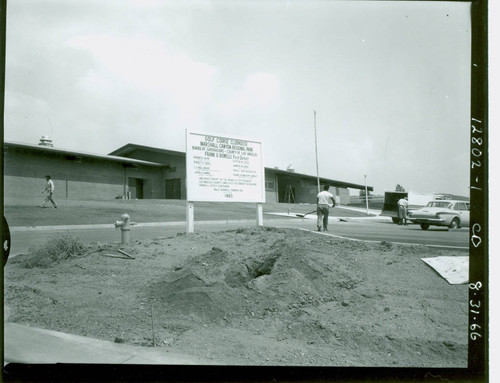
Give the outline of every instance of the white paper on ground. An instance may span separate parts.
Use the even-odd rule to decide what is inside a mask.
[[[468,282],[469,278],[469,256],[439,256],[441,257],[425,258],[420,258],[437,272],[451,284],[464,284]]]

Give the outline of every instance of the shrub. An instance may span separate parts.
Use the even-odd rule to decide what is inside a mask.
[[[30,268],[48,268],[68,258],[84,254],[88,248],[77,238],[69,235],[63,235],[65,236],[54,237],[50,238],[44,243],[38,247],[30,249],[30,253],[23,257],[23,262],[22,260],[23,267]]]

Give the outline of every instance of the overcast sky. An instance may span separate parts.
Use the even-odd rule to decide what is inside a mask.
[[[314,114],[316,110],[319,168],[320,176],[364,185],[364,174],[378,195],[400,184],[412,192],[444,192],[468,195],[470,122],[470,4],[453,2],[230,1],[80,0],[17,0],[8,2],[5,110],[5,140],[37,144],[42,135],[50,135],[55,147],[93,153],[106,154],[128,143],[185,151],[185,129],[259,140],[263,143],[265,166],[286,169],[290,164],[297,172],[316,175]]]

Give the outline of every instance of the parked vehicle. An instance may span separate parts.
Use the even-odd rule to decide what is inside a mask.
[[[470,216],[470,201],[446,200],[432,200],[425,207],[408,212],[408,220],[413,223],[420,224],[421,230],[426,230],[431,226],[444,226],[452,229],[456,229],[465,226],[469,226]]]
[[[398,213],[398,208],[397,203],[401,198],[408,197],[408,192],[385,192],[384,199],[384,203],[382,211],[380,215],[383,216],[391,217],[393,223],[398,224],[400,220]]]

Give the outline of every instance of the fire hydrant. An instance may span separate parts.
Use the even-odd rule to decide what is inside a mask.
[[[129,243],[130,239],[130,227],[131,223],[129,222],[130,220],[130,216],[126,213],[121,215],[121,221],[116,221],[114,225],[115,225],[115,229],[120,228],[121,232],[121,243],[124,244]]]

